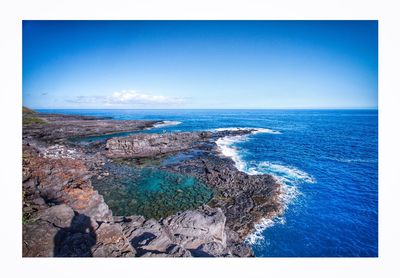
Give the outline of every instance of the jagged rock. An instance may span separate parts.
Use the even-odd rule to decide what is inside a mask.
[[[55,204],[68,204],[73,210],[91,217],[96,221],[101,221],[109,219],[112,215],[102,196],[95,191],[91,185],[90,179],[92,175],[88,170],[83,160],[76,159],[56,158],[33,157],[25,164],[25,168],[30,170],[30,177],[24,184],[24,189],[29,192],[36,192],[35,196],[39,195],[46,203]]]
[[[123,233],[120,225],[113,223],[104,223],[95,231],[97,239],[97,243],[93,250],[93,257],[107,257],[111,256],[116,257],[128,257],[135,256],[136,252],[127,239]]]

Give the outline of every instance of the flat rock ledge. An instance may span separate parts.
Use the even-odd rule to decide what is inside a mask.
[[[84,116],[72,115],[46,114],[38,114],[40,113],[34,115],[43,122],[41,123],[36,123],[23,126],[23,140],[37,139],[43,142],[51,143],[64,141],[69,138],[75,138],[91,136],[98,136],[102,135],[126,132],[131,132],[150,128],[154,127],[154,125],[162,123],[162,121],[127,120],[113,120],[109,119]]]

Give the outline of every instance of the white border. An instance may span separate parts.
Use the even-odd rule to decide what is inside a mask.
[[[400,183],[396,178],[400,168],[396,158],[400,156],[398,145],[400,141],[398,129],[400,116],[397,107],[400,103],[399,98],[399,53],[400,48],[399,33],[400,22],[395,1],[354,1],[346,0],[324,1],[318,0],[292,1],[237,1],[233,0],[215,1],[206,0],[196,1],[180,0],[115,1],[93,0],[87,1],[67,0],[63,1],[49,0],[4,1],[0,3],[1,42],[0,47],[1,90],[0,94],[1,116],[1,203],[1,239],[0,260],[2,277],[14,276],[35,277],[80,277],[84,276],[107,277],[126,276],[143,277],[168,276],[179,277],[210,277],[217,276],[238,277],[242,276],[253,277],[263,276],[278,277],[296,276],[315,277],[349,277],[355,275],[365,277],[400,277],[399,268],[395,265],[399,260],[399,232],[397,198],[398,200]],[[269,19],[379,19],[379,221],[379,258],[355,259],[314,259],[304,258],[282,259],[261,258],[247,259],[86,259],[22,259],[21,254],[22,245],[21,240],[21,103],[22,90],[21,25],[22,19]]]

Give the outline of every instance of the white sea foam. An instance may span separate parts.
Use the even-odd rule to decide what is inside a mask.
[[[281,217],[276,217],[273,219],[269,219],[263,218],[259,223],[254,226],[254,232],[249,235],[245,238],[245,243],[252,245],[262,243],[265,239],[263,235],[264,230],[273,226],[276,224],[285,224],[285,218]]]
[[[236,168],[241,171],[251,174],[246,170],[246,164],[241,158],[238,149],[233,145],[238,142],[247,140],[248,134],[245,135],[227,136],[217,139],[216,143],[222,155],[229,157],[234,161]],[[248,130],[252,130],[251,134],[264,133],[279,134],[281,132],[265,128],[253,128],[229,127],[227,128],[217,128],[213,130],[218,131],[231,131]]]
[[[300,183],[315,183],[315,178],[309,174],[292,166],[287,166],[282,164],[276,163],[266,162],[262,162],[252,166],[248,167],[248,174],[270,174],[275,176],[281,181],[293,185]]]
[[[183,122],[177,121],[169,121],[167,120],[160,123],[157,123],[153,125],[153,128],[158,128],[170,126],[173,126],[181,124]]]
[[[235,165],[236,168],[240,171],[246,172],[245,171],[246,165],[244,161],[240,157],[238,149],[233,145],[238,142],[246,140],[246,136],[244,135],[240,135],[238,136],[228,136],[220,138],[216,141],[216,143],[222,155],[223,155],[230,158],[234,161]]]

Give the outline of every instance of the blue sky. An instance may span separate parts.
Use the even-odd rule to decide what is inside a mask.
[[[257,109],[280,108],[377,108],[378,94],[378,21],[23,21],[23,105],[33,108],[199,108],[253,108]]]

